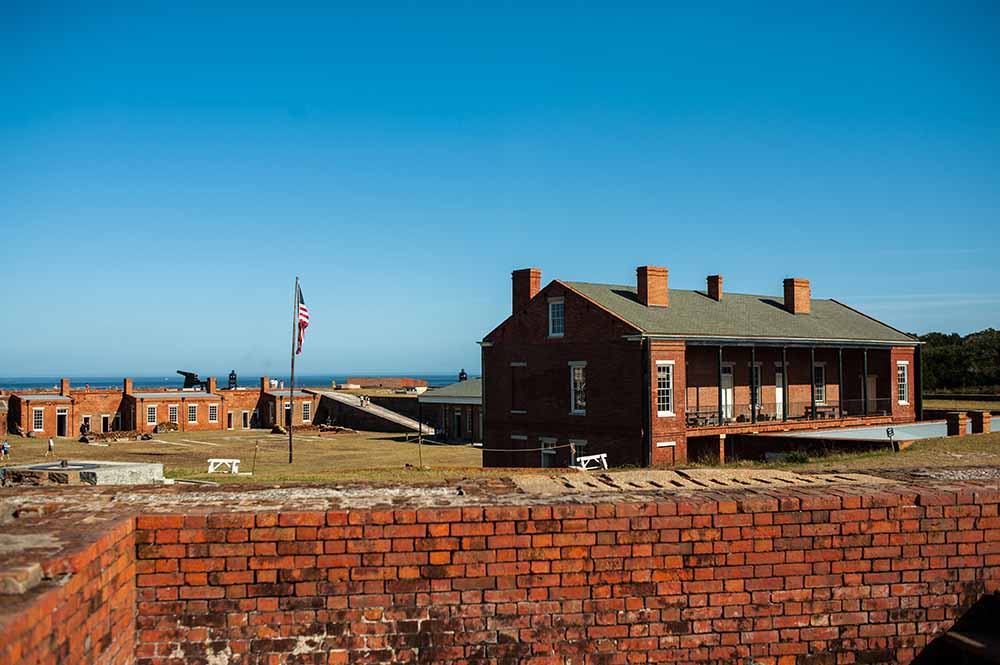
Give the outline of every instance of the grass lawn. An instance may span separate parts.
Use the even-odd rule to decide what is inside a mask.
[[[910,447],[898,453],[888,450],[854,454],[839,454],[812,458],[806,463],[769,464],[752,462],[738,463],[743,466],[809,471],[856,470],[889,470],[909,468],[930,468],[978,466],[1000,466],[1000,432],[960,437],[945,437],[915,441]]]
[[[1000,397],[990,401],[966,400],[924,399],[923,407],[927,409],[937,409],[971,411],[1000,411]]]
[[[287,464],[287,437],[260,430],[251,432],[166,433],[154,436],[154,440],[113,443],[106,447],[83,444],[68,438],[56,439],[56,459],[162,462],[168,477],[226,482],[282,482],[295,481],[330,482],[345,481],[414,482],[462,478],[479,475],[511,475],[511,469],[481,469],[481,451],[470,446],[422,445],[423,469],[418,468],[418,447],[414,438],[407,441],[403,435],[365,432],[327,436],[297,434],[295,438],[295,462]],[[802,463],[767,464],[756,462],[738,462],[734,466],[808,471],[901,469],[970,466],[1000,466],[1000,433],[921,440],[899,454],[886,451],[818,457]],[[46,439],[11,436],[12,465],[45,461]],[[255,475],[207,474],[207,459],[212,458],[239,458],[241,471],[250,472],[257,447]]]
[[[168,477],[201,479],[223,482],[242,482],[360,480],[426,480],[469,475],[481,467],[481,451],[470,446],[422,445],[420,452],[413,436],[407,442],[404,435],[366,432],[328,436],[300,433],[295,434],[294,464],[288,465],[288,437],[260,430],[249,432],[174,432],[154,435],[154,440],[112,443],[105,447],[83,444],[71,438],[56,438],[55,459],[161,462]],[[44,461],[48,439],[11,436],[12,465]],[[253,470],[255,447],[257,456],[254,475],[207,474],[208,458],[238,458],[241,472]],[[406,469],[406,463],[418,468],[420,454],[426,469]]]

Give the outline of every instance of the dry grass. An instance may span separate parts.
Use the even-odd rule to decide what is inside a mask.
[[[970,400],[924,399],[923,408],[930,409],[956,410],[969,411],[981,411],[985,410],[994,411],[1000,411],[1000,398],[988,401]]]
[[[56,440],[56,459],[161,462],[168,477],[226,482],[334,482],[338,481],[415,482],[461,478],[478,475],[509,475],[516,472],[509,469],[481,469],[481,451],[473,447],[423,444],[420,451],[424,467],[419,469],[418,448],[415,439],[393,434],[366,432],[328,436],[296,434],[294,464],[287,463],[287,437],[260,431],[248,432],[168,433],[154,436],[156,440],[114,443],[106,447],[88,445],[66,438]],[[953,466],[1000,466],[1000,433],[922,440],[898,454],[888,451],[854,454],[838,454],[814,458],[805,463],[773,464],[740,461],[735,466],[810,471],[933,468]],[[12,448],[12,465],[45,461],[46,438],[9,437]],[[241,459],[241,471],[254,471],[254,475],[207,474],[207,459],[216,457]]]
[[[288,436],[273,435],[264,430],[249,432],[179,432],[154,435],[154,440],[113,443],[106,447],[83,444],[73,439],[61,438],[56,440],[56,459],[135,461],[163,463],[166,475],[176,478],[193,478],[225,482],[318,481],[345,479],[374,480],[417,480],[469,475],[481,467],[481,451],[470,446],[422,445],[419,450],[414,436],[408,442],[403,435],[365,432],[327,436],[296,433],[295,438],[294,463],[288,464]],[[47,443],[46,438],[22,438],[10,437],[13,465],[43,461]],[[255,471],[253,476],[218,474],[207,475],[208,458],[239,458],[241,471]],[[417,469],[421,456],[425,469]],[[407,463],[416,468],[406,469]]]

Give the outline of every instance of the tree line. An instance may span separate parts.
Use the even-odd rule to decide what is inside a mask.
[[[923,392],[947,391],[990,392],[1000,392],[1000,331],[989,328],[964,336],[954,333],[932,332],[918,337],[922,343]]]

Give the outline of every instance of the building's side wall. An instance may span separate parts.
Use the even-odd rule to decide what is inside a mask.
[[[685,414],[686,410],[686,384],[687,366],[684,342],[650,341],[650,393],[649,400],[652,425],[652,434],[650,442],[652,464],[656,466],[679,464],[686,462],[688,457],[687,452]],[[660,362],[672,363],[673,377],[673,396],[672,415],[661,415],[658,406],[658,388],[657,367]]]
[[[895,347],[891,350],[890,359],[890,375],[891,401],[893,421],[898,423],[913,422],[916,418],[916,392],[917,381],[915,361],[915,350],[911,347]],[[907,370],[907,394],[903,395],[899,394],[896,371],[898,363],[905,363]]]
[[[23,596],[0,596],[16,604],[13,609],[5,601],[0,601],[0,663],[23,665],[78,664],[99,665],[130,665],[136,661],[136,572],[134,518],[126,517],[92,535],[95,542],[61,566],[50,564],[61,578],[59,582],[47,582],[30,590]]]
[[[643,464],[642,371],[643,362],[640,342],[623,339],[636,330],[555,281],[537,294],[525,309],[509,319],[487,338],[491,344],[483,351],[485,428],[483,464],[492,467],[542,467],[544,454],[549,465],[562,468],[570,463],[571,443],[587,442],[576,449],[578,455],[607,454],[610,465]],[[570,414],[570,362],[586,362],[587,406],[585,415]],[[564,298],[565,332],[562,338],[548,337],[548,300]],[[555,454],[541,453],[543,440],[555,439]]]
[[[86,416],[90,416],[91,422],[91,431],[100,432],[102,427],[102,416],[108,416],[109,429],[113,429],[116,415],[120,416],[124,403],[121,390],[72,391],[73,405],[73,424],[69,435],[73,436],[78,434]]]
[[[170,658],[219,659],[225,654],[252,654],[255,662],[284,662],[295,654],[298,662],[522,662],[541,654],[555,661],[727,663],[749,661],[775,663],[907,663],[983,594],[1000,590],[1000,523],[997,491],[883,489],[854,491],[845,486],[834,492],[781,490],[773,495],[703,494],[684,499],[525,506],[154,516],[139,518],[139,576],[138,665],[168,665]]]
[[[437,412],[440,423],[440,431],[445,439],[449,441],[481,441],[482,432],[481,421],[481,409],[480,405],[458,404],[429,404],[424,407],[425,411],[430,410]]]

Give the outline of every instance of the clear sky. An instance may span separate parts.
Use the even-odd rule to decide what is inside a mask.
[[[246,2],[206,9],[179,3],[6,1],[0,4],[0,265],[6,290],[0,315],[0,376],[40,374],[199,372],[281,372],[287,367],[293,279],[298,273],[312,317],[299,372],[479,370],[478,340],[510,312],[510,270],[534,265],[550,278],[631,284],[637,264],[667,265],[674,288],[704,288],[704,275],[721,272],[729,292],[778,294],[787,275],[811,278],[814,296],[838,298],[907,331],[969,331],[1000,325],[1000,12],[996,3],[744,3],[698,8],[512,4],[413,5],[311,8],[276,2],[270,9]]]

